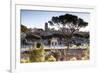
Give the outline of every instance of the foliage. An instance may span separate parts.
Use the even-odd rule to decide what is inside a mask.
[[[56,61],[56,59],[53,55],[49,55],[46,60],[47,61],[51,62]]]
[[[21,25],[21,32],[25,32],[24,33],[28,31],[28,28],[26,26],[22,25]]]
[[[54,26],[55,25],[56,25],[61,28],[62,27],[66,27],[70,29],[72,31],[77,30],[75,29],[80,29],[81,27],[85,27],[89,24],[82,19],[77,16],[70,14],[64,14],[66,15],[54,16],[56,17],[53,16],[51,20],[52,21],[48,21],[49,24]]]
[[[38,48],[31,50],[30,55],[30,61],[33,62],[44,62],[45,60],[45,54],[44,56],[45,52],[44,49],[40,47],[41,48]]]

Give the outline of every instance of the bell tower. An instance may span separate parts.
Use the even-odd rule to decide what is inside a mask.
[[[45,31],[48,31],[48,23],[46,21],[45,26]]]

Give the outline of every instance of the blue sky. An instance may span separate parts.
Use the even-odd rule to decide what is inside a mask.
[[[52,16],[57,16],[67,14],[65,13],[76,15],[81,18],[88,22],[89,22],[90,18],[90,14],[89,13],[85,13],[73,12],[56,12],[52,11],[54,12],[50,11],[38,11],[34,10],[36,11],[32,10],[21,10],[21,24],[22,24],[28,27],[29,28],[43,28],[44,30],[44,26],[45,22],[49,22],[47,21],[51,20]],[[85,29],[85,30],[89,30],[88,25]]]

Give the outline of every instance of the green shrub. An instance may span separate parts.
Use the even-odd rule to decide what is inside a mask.
[[[38,48],[31,50],[30,55],[30,61],[33,62],[44,62],[45,60],[45,52],[43,48],[43,46],[42,48],[40,44],[38,44]]]
[[[56,59],[53,55],[49,55],[46,60],[47,61],[51,62],[56,61]]]

